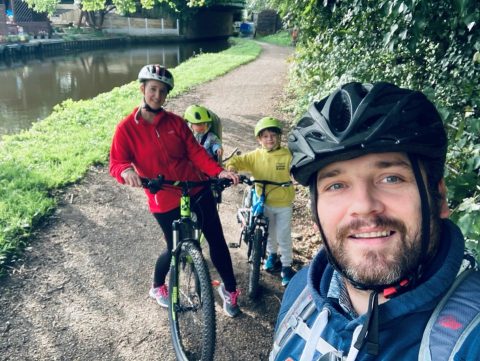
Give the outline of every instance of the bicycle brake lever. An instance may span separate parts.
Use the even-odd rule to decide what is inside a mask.
[[[220,191],[222,191],[224,190],[232,184],[234,182],[230,179],[226,178],[219,178],[217,184],[220,189]]]
[[[155,194],[164,188],[162,187],[164,178],[161,174],[157,178],[153,179],[149,179],[147,184],[146,188],[148,188],[150,193],[153,194]]]

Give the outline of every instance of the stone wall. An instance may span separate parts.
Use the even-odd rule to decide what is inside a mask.
[[[257,34],[263,36],[273,34],[280,30],[281,26],[281,22],[279,16],[275,10],[264,10],[258,14],[256,30]]]
[[[232,35],[233,31],[233,10],[202,9],[187,23],[181,25],[182,32],[186,39],[199,39],[206,38],[227,37]]]

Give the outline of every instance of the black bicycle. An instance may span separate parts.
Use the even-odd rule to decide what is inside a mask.
[[[155,193],[166,186],[181,190],[180,207],[180,219],[173,221],[173,245],[170,269],[169,288],[169,321],[172,339],[177,359],[181,361],[195,360],[208,361],[213,360],[216,335],[216,328],[213,291],[208,267],[201,250],[200,237],[201,232],[191,211],[190,200],[190,189],[201,186],[213,186],[219,193],[232,184],[232,180],[214,178],[203,181],[177,181],[165,180],[161,175],[154,179],[142,179],[143,186],[149,189],[151,193]]]
[[[266,250],[268,238],[269,219],[264,215],[264,207],[267,196],[269,192],[266,192],[266,186],[271,185],[279,187],[287,187],[291,185],[291,182],[275,182],[264,180],[255,180],[244,176],[240,176],[240,181],[249,186],[245,189],[242,201],[242,207],[237,210],[237,220],[241,225],[241,232],[238,244],[230,244],[231,247],[240,247],[242,242],[247,245],[247,258],[250,266],[248,288],[248,296],[253,299],[257,297],[259,288],[260,276],[260,267],[266,256]],[[254,185],[259,183],[261,191],[260,197],[257,194]]]

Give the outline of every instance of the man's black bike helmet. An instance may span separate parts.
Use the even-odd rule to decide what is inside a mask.
[[[295,179],[303,185],[307,185],[312,175],[325,166],[336,161],[351,159],[361,155],[377,152],[404,152],[416,154],[436,159],[444,163],[446,155],[447,139],[442,121],[435,107],[423,93],[401,88],[389,83],[382,82],[371,84],[353,82],[342,86],[327,97],[318,102],[313,102],[288,137],[288,145],[293,155],[291,166],[291,172]]]

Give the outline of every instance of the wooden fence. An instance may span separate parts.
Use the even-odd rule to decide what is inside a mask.
[[[157,19],[139,18],[123,17],[116,15],[109,15],[106,16],[103,26],[103,31],[107,33],[118,34],[122,34],[134,36],[154,36],[165,35],[180,36],[180,27],[178,19]]]

